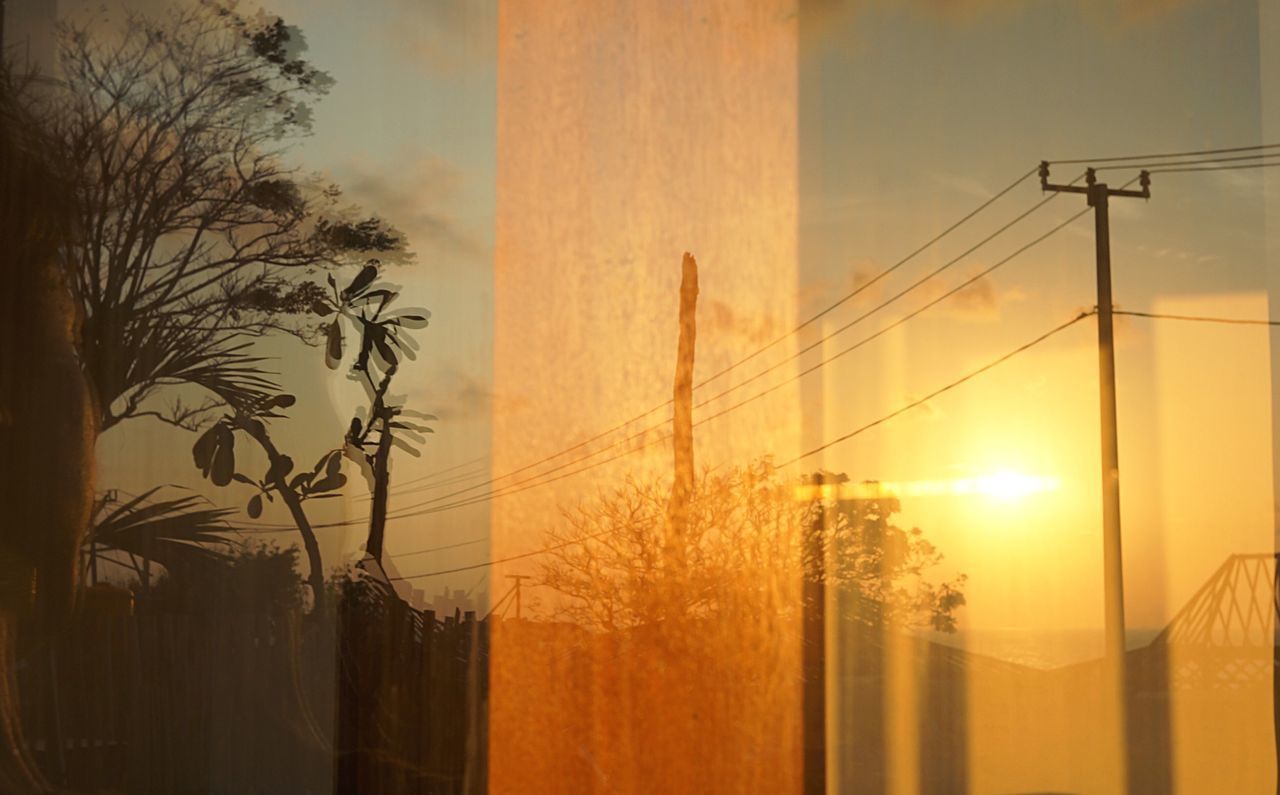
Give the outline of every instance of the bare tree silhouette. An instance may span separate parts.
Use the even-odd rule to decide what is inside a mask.
[[[943,558],[918,528],[900,529],[890,521],[899,510],[897,499],[851,500],[797,498],[797,483],[781,478],[766,459],[744,466],[714,471],[704,470],[695,483],[687,509],[685,578],[671,596],[662,596],[664,533],[669,489],[659,481],[627,480],[625,484],[565,513],[562,526],[548,532],[549,548],[540,570],[540,583],[567,597],[555,612],[574,622],[606,630],[630,628],[662,619],[665,611],[685,617],[713,617],[723,611],[792,610],[794,606],[776,600],[773,593],[785,581],[802,576],[805,530],[819,511],[825,514],[826,581],[877,605],[900,625],[954,631],[956,610],[964,604],[962,575],[946,582],[932,583],[928,574]],[[659,605],[666,598],[677,598],[678,605]]]
[[[342,204],[339,189],[286,164],[288,146],[310,129],[310,103],[324,95],[333,80],[297,55],[306,47],[300,33],[275,17],[245,15],[232,4],[209,0],[196,5],[179,4],[153,16],[130,13],[115,27],[101,20],[61,29],[62,78],[47,91],[41,109],[76,185],[75,214],[81,237],[63,252],[85,312],[80,342],[85,368],[97,392],[102,431],[130,417],[150,416],[188,428],[199,427],[220,404],[252,401],[274,391],[245,350],[245,340],[277,329],[312,338],[318,325],[312,316],[324,288],[305,277],[319,269],[363,261],[370,251],[392,259],[405,257],[401,235],[377,218],[361,218]],[[151,400],[163,387],[182,384],[197,386],[203,397],[184,404],[179,393],[164,407]]]

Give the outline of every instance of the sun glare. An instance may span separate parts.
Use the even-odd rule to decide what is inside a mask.
[[[834,485],[830,484],[819,486],[805,485],[796,488],[796,498],[805,501],[818,498],[871,499],[886,497],[925,497],[981,495],[1003,502],[1014,502],[1035,494],[1059,490],[1062,481],[1057,477],[1033,475],[1003,469],[988,475],[966,478],[900,481],[884,481]]]
[[[979,493],[992,497],[1000,501],[1013,501],[1020,500],[1032,494],[1054,490],[1059,486],[1058,479],[1054,478],[1029,475],[1008,470],[1001,470],[989,476],[978,478],[975,482]]]

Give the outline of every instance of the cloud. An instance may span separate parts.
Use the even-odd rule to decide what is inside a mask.
[[[803,7],[800,17],[802,34],[821,36],[845,26],[850,18],[865,10],[878,9],[894,10],[905,9],[945,22],[968,24],[995,13],[1019,11],[1031,5],[1027,0],[797,0]],[[1079,4],[1102,26],[1114,25],[1117,21],[1124,23],[1144,22],[1194,3],[1199,0],[1088,0]]]
[[[495,392],[490,381],[453,362],[433,373],[431,383],[423,388],[424,395],[420,402],[425,410],[439,417],[440,421],[453,423],[475,421],[487,422],[497,413],[512,414],[530,409],[531,405],[525,398],[509,394],[499,394]]]
[[[865,261],[849,267],[844,278],[819,280],[799,292],[798,301],[804,315],[824,309],[839,298],[857,290],[863,290],[845,307],[856,306],[856,310],[843,309],[842,319],[857,317],[898,293],[909,282],[895,281],[899,276],[868,284],[885,269],[882,263]],[[943,317],[972,322],[991,322],[999,319],[1003,308],[1008,304],[1025,302],[1030,296],[1018,286],[1001,290],[989,276],[984,276],[925,312],[928,317]],[[974,265],[964,277],[952,275],[952,281],[931,279],[876,314],[877,322],[887,322],[940,296],[982,268]]]
[[[984,319],[998,317],[1000,302],[991,278],[983,277],[954,295],[949,299],[950,309],[955,313],[962,315],[973,315]]]
[[[802,35],[821,36],[844,27],[861,12],[876,9],[896,10],[905,9],[949,21],[969,21],[988,11],[1004,7],[1013,7],[1026,2],[1024,0],[796,0],[802,7],[800,14]]]
[[[1177,260],[1185,262],[1195,262],[1201,264],[1209,264],[1220,260],[1220,256],[1214,253],[1168,245],[1152,246],[1140,243],[1136,246],[1135,250],[1153,260]]]
[[[486,420],[492,416],[496,400],[492,387],[484,380],[455,366],[435,375],[438,379],[426,401],[432,405],[431,412],[440,418],[441,422],[479,420]]]
[[[984,200],[992,198],[998,192],[991,189],[976,178],[957,174],[941,173],[934,172],[928,175],[938,186],[964,196]]]
[[[408,236],[410,248],[420,254],[432,254],[471,259],[487,258],[488,248],[480,237],[464,227],[457,217],[450,214],[445,208],[458,203],[463,192],[464,180],[460,170],[440,157],[426,156],[412,160],[407,166],[396,168],[378,167],[361,157],[335,170],[345,194],[366,210],[388,220]]]
[[[1119,15],[1124,21],[1133,22],[1145,21],[1170,11],[1176,10],[1191,4],[1195,0],[1109,0],[1105,2],[1095,0],[1095,5],[1099,5],[1104,8],[1113,7],[1119,11]]]
[[[1251,170],[1241,169],[1224,169],[1214,174],[1224,189],[1240,193],[1251,198],[1258,198],[1263,195],[1267,184],[1267,177],[1260,173]]]
[[[1021,288],[1015,287],[1004,290],[998,289],[993,280],[987,276],[983,276],[965,288],[939,303],[936,308],[930,311],[939,316],[971,322],[992,322],[1000,319],[1002,310],[1007,304],[1026,301],[1028,296]],[[939,282],[930,282],[930,287],[924,288],[922,298],[933,299],[952,287]]]
[[[361,9],[360,19],[346,32],[352,37],[346,44],[355,51],[373,51],[383,54],[389,53],[438,75],[455,75],[464,70],[491,66],[496,62],[497,22],[496,16],[497,0],[384,0]],[[343,0],[272,0],[265,5],[273,9],[280,9],[286,19],[346,14],[357,5]],[[113,0],[113,2],[169,2],[173,0]]]
[[[761,346],[771,342],[777,335],[775,324],[769,317],[744,313],[725,302],[712,299],[703,303],[699,313],[702,326],[709,331],[740,336],[746,339],[752,345]]]
[[[391,17],[397,21],[387,32],[391,45],[411,59],[438,74],[453,74],[476,65],[487,65],[495,61],[497,39],[496,2],[453,2],[449,0],[393,0]]]
[[[924,421],[929,422],[936,422],[944,418],[945,414],[943,410],[938,406],[934,400],[928,400],[915,407],[912,411],[915,415]],[[921,399],[924,395],[908,394],[905,397],[905,403],[909,404]]]

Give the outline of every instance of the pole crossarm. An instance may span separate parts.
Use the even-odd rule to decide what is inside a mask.
[[[1117,196],[1150,199],[1150,172],[1144,169],[1139,174],[1140,190],[1124,188],[1110,188],[1104,183],[1097,183],[1095,168],[1091,167],[1086,170],[1086,184],[1082,186],[1069,184],[1054,184],[1049,182],[1050,166],[1049,161],[1042,161],[1039,168],[1042,191],[1084,194],[1090,196],[1090,205],[1094,204],[1094,196],[1103,191],[1107,196]]]

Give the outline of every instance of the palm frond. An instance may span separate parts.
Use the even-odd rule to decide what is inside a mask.
[[[234,408],[242,409],[266,399],[279,390],[280,386],[268,377],[270,373],[263,368],[265,358],[246,354],[245,350],[251,346],[250,341],[237,344],[221,344],[210,350],[201,350],[196,346],[175,347],[157,372],[162,378],[195,384],[204,388]]]
[[[153,500],[152,496],[162,487],[156,487],[110,510],[104,508],[95,519],[90,538],[92,542],[152,560],[170,569],[194,562],[208,563],[226,560],[235,544],[224,536],[229,528],[225,520],[234,510],[212,507],[202,507],[198,496],[186,496],[175,499]]]

